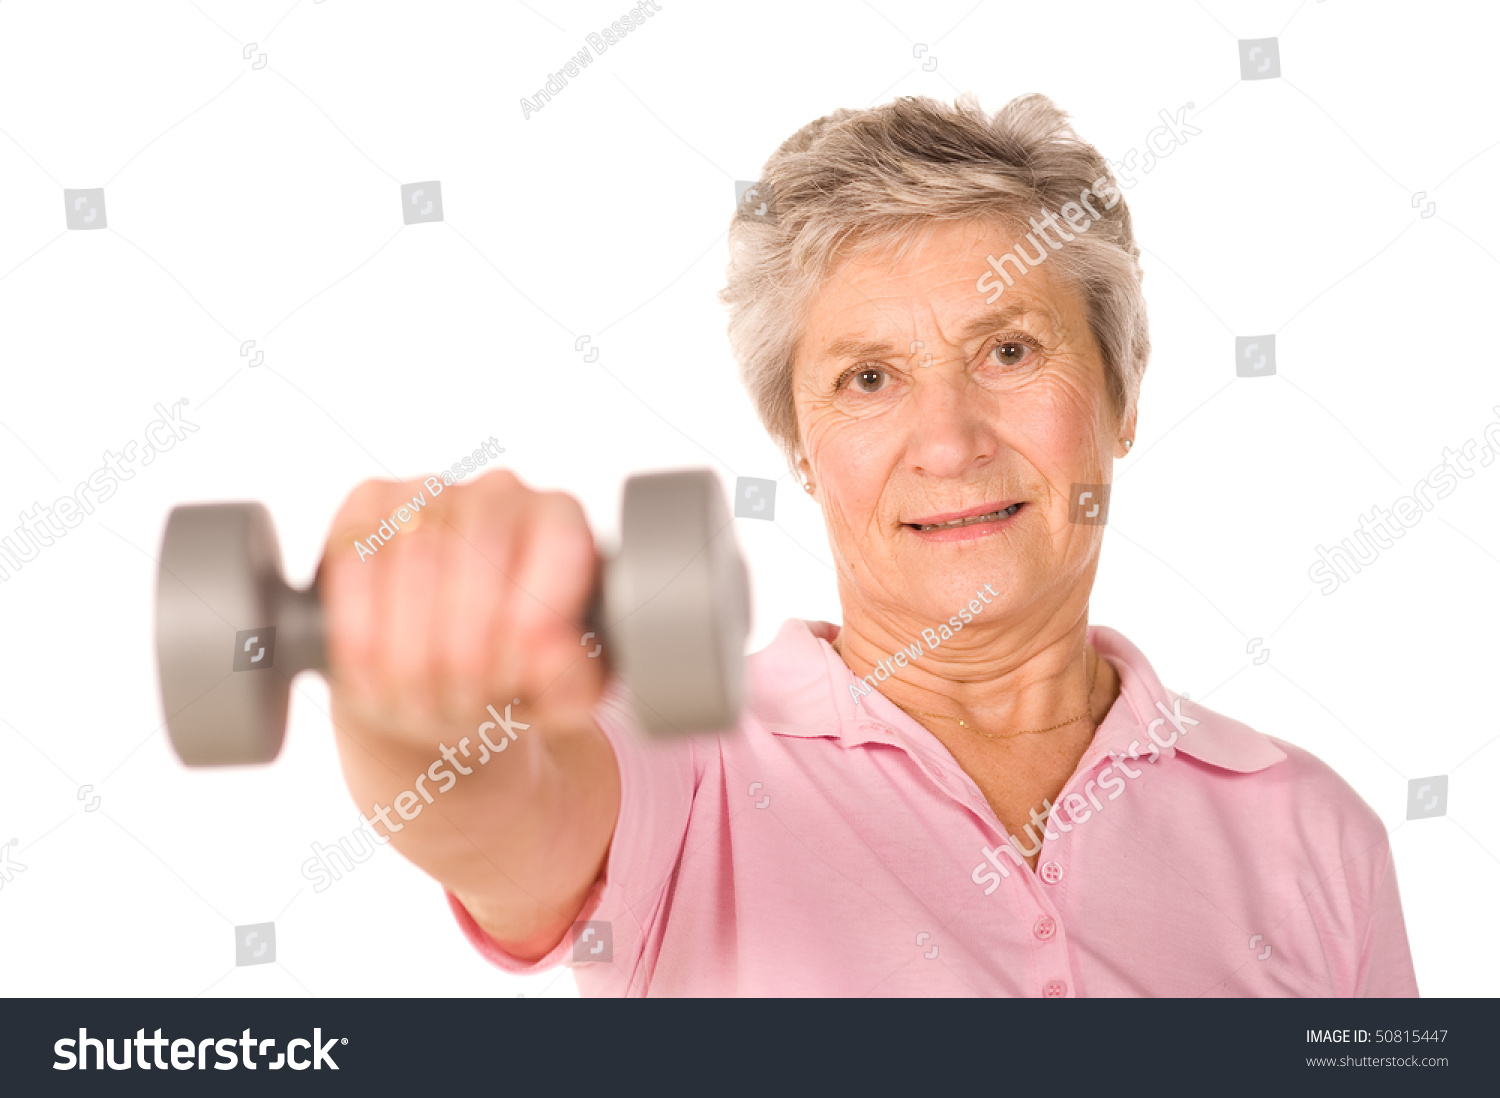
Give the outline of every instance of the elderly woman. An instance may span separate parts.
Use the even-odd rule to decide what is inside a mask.
[[[791,619],[749,663],[748,701],[736,734],[652,744],[634,732],[624,691],[577,644],[597,557],[580,506],[566,494],[533,492],[502,471],[444,493],[446,523],[427,523],[369,562],[334,557],[327,578],[336,727],[348,784],[401,851],[443,884],[462,929],[485,958],[514,974],[574,961],[583,993],[624,995],[1387,996],[1417,993],[1388,841],[1379,819],[1335,773],[1306,752],[1166,690],[1144,655],[1120,633],[1087,621],[1114,461],[1129,455],[1149,340],[1130,216],[1105,162],[1046,97],[1024,96],[990,117],[972,103],[906,99],[871,110],[840,110],[801,129],[765,165],[770,209],[736,214],[727,289],[731,340],[761,418],[824,513],[837,570],[843,625]],[[505,765],[475,772],[418,821],[402,824],[384,806],[494,699],[515,699],[521,715]],[[334,530],[383,516],[412,486],[371,481],[349,498]]]

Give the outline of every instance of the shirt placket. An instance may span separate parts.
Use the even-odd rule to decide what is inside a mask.
[[[1054,819],[1058,805],[1064,804],[1074,792],[1088,800],[1084,791],[1106,764],[1117,764],[1122,755],[1138,765],[1156,761],[1156,756],[1125,755],[1121,731],[1105,740],[1105,746],[1091,750],[1092,760],[1086,755],[1084,763],[1059,793],[1042,826],[1042,843],[1034,876],[1032,894],[1040,910],[1033,932],[1035,938],[1054,948],[1037,955],[1043,964],[1039,971],[1043,973],[1041,997],[1076,997],[1076,981],[1067,950],[1062,914],[1067,894],[1069,872],[1076,862],[1075,833],[1081,827],[1081,821]],[[1124,730],[1124,736],[1138,731],[1132,727]],[[1068,816],[1065,808],[1060,815]]]
[[[1011,867],[1011,876],[1023,878],[1026,898],[1022,919],[1029,924],[1028,936],[1033,984],[1032,994],[1038,997],[1073,997],[1073,977],[1060,909],[1069,845],[1062,841],[1072,837],[1061,833],[1049,840],[1045,826],[1036,873],[1024,864]],[[1003,845],[1011,841],[976,785],[960,768],[942,765],[898,739],[892,743],[904,749],[929,778],[950,797],[973,812],[992,829]]]
[[[1034,964],[1038,985],[1036,994],[1045,998],[1075,997],[1074,974],[1071,966],[1062,911],[1072,850],[1072,833],[1052,831],[1050,817],[1042,826],[1042,842],[1035,872],[1028,871],[1028,894],[1032,901],[1035,913],[1031,928]]]

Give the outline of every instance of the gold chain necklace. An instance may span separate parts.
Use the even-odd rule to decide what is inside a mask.
[[[910,709],[893,702],[899,708],[911,715],[956,721],[961,726],[970,731],[990,739],[1006,739],[1049,732],[1076,722],[1087,716],[1091,724],[1093,723],[1092,696],[1097,680],[1099,658],[1096,656],[1087,695],[1085,712],[1067,720],[1043,729],[1004,734],[989,733],[973,727],[959,717]],[[1087,647],[1085,647],[1085,662],[1087,666]]]

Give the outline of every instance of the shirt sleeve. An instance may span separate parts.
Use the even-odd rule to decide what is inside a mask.
[[[1355,997],[1415,997],[1419,996],[1400,900],[1392,851],[1388,840],[1385,845],[1384,866],[1370,905],[1370,914],[1361,949],[1355,992]]]
[[[580,963],[580,984],[586,968],[588,989],[593,994],[624,994],[644,980],[635,977],[654,932],[659,932],[660,916],[681,855],[698,780],[692,738],[657,739],[641,734],[632,715],[628,690],[615,678],[592,716],[613,750],[620,777],[620,805],[605,864],[575,919],[575,927],[548,954],[532,962],[511,955],[481,929],[454,894],[445,895],[462,932],[479,953],[502,970],[517,975],[533,975],[562,964]],[[594,932],[574,956],[574,941],[579,923],[595,922]]]

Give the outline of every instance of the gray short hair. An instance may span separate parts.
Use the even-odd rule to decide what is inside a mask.
[[[906,97],[869,110],[840,109],[803,127],[776,150],[762,169],[760,199],[769,201],[770,213],[759,217],[742,203],[730,225],[727,282],[719,297],[729,310],[728,336],[744,383],[768,432],[793,465],[800,449],[792,387],[793,356],[813,293],[839,262],[853,255],[894,245],[902,253],[935,221],[993,221],[1025,233],[1028,219],[1060,208],[1094,186],[1113,188],[1114,178],[1103,155],[1075,134],[1065,113],[1043,94],[1018,96],[990,117],[969,93],[949,105],[926,97]],[[1084,297],[1092,333],[1101,350],[1114,409],[1124,419],[1133,411],[1151,348],[1139,258],[1126,202],[1118,198],[1110,209],[1098,202],[1098,221],[1050,256],[1061,279]]]

